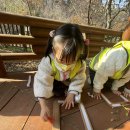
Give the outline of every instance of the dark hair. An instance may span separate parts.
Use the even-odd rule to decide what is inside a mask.
[[[73,24],[67,23],[69,24],[65,24],[56,29],[54,33],[54,36],[49,38],[48,42],[48,46],[46,51],[45,56],[48,56],[51,52],[52,54],[52,48],[55,43],[55,41],[56,37],[60,37],[58,38],[64,46],[64,51],[63,49],[62,57],[61,59],[65,57],[66,57],[66,61],[67,59],[68,61],[71,56],[73,60],[75,60],[78,53],[83,54],[84,47],[85,47],[83,36],[80,30],[78,25],[74,24]],[[86,58],[86,56],[85,56],[81,58]]]

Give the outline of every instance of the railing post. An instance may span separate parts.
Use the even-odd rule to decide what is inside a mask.
[[[0,57],[0,78],[3,78],[7,76],[6,72],[3,61],[2,60],[1,55]]]

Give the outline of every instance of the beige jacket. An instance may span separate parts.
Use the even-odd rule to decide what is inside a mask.
[[[53,71],[52,73],[52,68],[51,66],[49,57],[43,57],[43,58],[40,63],[38,67],[38,70],[36,74],[35,73],[34,82],[34,93],[35,97],[42,97],[49,98],[53,96],[53,91],[52,93],[53,88],[53,84],[54,78],[52,75]],[[82,66],[77,74],[71,81],[69,84],[68,92],[69,90],[69,92],[74,91],[76,91],[80,93],[82,92],[82,89],[84,85],[86,78],[86,64],[84,60]],[[64,77],[63,79],[65,72],[62,72],[61,69],[56,66],[60,73],[60,81],[64,82]],[[65,78],[69,78],[69,74],[65,74],[68,76]],[[51,58],[53,58],[52,56]]]

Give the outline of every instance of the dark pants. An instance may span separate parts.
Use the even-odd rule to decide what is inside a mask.
[[[91,82],[91,86],[93,89],[93,82],[95,75],[96,72],[94,71],[90,68],[89,69],[89,73]],[[104,85],[105,90],[106,89],[110,89],[112,86],[112,84],[114,80],[109,78],[108,79]]]
[[[60,96],[65,96],[65,91],[68,90],[68,86],[67,86],[60,81],[54,80],[53,87],[53,91],[54,95],[59,97]]]

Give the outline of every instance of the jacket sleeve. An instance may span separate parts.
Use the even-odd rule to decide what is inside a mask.
[[[34,82],[34,93],[35,97],[39,97],[50,98],[52,95],[53,97],[53,91],[52,93],[53,87],[53,83],[54,79],[52,75],[51,77],[52,69],[50,64],[50,60],[49,57],[44,57],[41,61],[38,67],[38,70],[36,74],[35,73]]]
[[[76,76],[72,79],[70,85],[69,83],[69,87],[68,92],[72,93],[70,92],[74,91],[80,93],[82,92],[82,87],[83,89],[86,79],[86,64],[84,60],[82,63],[82,65],[79,71]]]
[[[104,83],[106,83],[106,81],[107,81],[109,77],[111,77],[126,64],[126,60],[127,56],[125,50],[122,48],[120,48],[113,51],[110,51],[107,55],[103,60],[102,63],[97,70],[95,75],[93,83],[94,85],[94,92],[100,93],[103,88]],[[115,86],[111,87],[114,88],[114,87]]]
[[[123,78],[119,80],[115,80],[112,85],[112,90],[118,90],[118,88],[126,84],[130,79],[130,74],[129,77]]]

